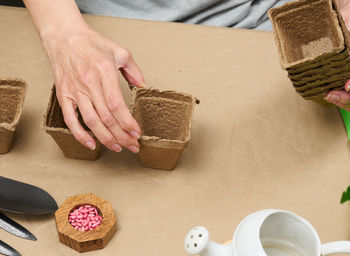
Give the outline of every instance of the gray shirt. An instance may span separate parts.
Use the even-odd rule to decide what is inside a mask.
[[[267,12],[269,8],[278,6],[291,0],[76,0],[79,7],[82,12],[101,15],[116,16],[116,17],[140,19],[164,21],[182,22],[194,24],[201,24],[205,25],[255,29],[264,30],[272,30],[271,24],[268,19]]]

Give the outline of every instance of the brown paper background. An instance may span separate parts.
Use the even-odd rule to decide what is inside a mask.
[[[350,205],[339,205],[340,194],[350,183],[350,160],[346,134],[337,108],[325,108],[312,102],[303,100],[294,90],[285,72],[279,67],[277,51],[272,33],[243,30],[87,16],[88,23],[99,32],[130,49],[142,70],[149,86],[186,92],[198,97],[202,102],[195,110],[192,131],[192,139],[175,171],[169,172],[144,168],[138,162],[136,156],[125,150],[120,154],[104,151],[100,159],[94,162],[66,159],[51,137],[40,128],[47,105],[53,80],[50,66],[31,21],[25,10],[1,7],[0,12],[0,73],[2,77],[19,77],[26,80],[29,86],[22,116],[17,128],[15,142],[10,153],[0,156],[0,175],[36,185],[48,191],[60,204],[70,195],[92,192],[112,202],[118,219],[118,232],[103,251],[88,252],[84,255],[175,255],[184,255],[183,242],[186,233],[195,225],[205,225],[209,230],[213,241],[224,242],[232,238],[234,229],[243,218],[252,212],[265,208],[288,209],[308,219],[318,231],[323,242],[350,239]],[[30,217],[8,214],[35,234],[39,240],[35,242],[23,240],[0,230],[0,239],[10,244],[25,255],[79,255],[75,251],[59,243],[52,216]],[[123,81],[122,86],[126,94],[129,89]]]

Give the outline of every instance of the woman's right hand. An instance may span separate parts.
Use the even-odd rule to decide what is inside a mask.
[[[101,143],[113,151],[120,152],[123,146],[136,154],[140,148],[137,140],[141,133],[140,127],[132,116],[124,100],[120,87],[118,69],[130,84],[143,88],[144,81],[141,73],[129,51],[86,26],[48,35],[43,40],[43,45],[47,52],[53,68],[58,99],[63,112],[65,122],[76,139],[84,145],[92,149],[95,149],[95,142],[89,133],[85,131],[79,122],[76,113],[78,107],[85,123]]]
[[[121,46],[113,42],[90,28],[83,19],[76,5],[74,0],[62,0],[58,1],[44,0],[29,1],[24,0],[37,28],[44,47],[51,62],[55,80],[57,96],[62,109],[65,122],[76,139],[82,144],[92,150],[96,148],[96,143],[91,135],[83,128],[78,119],[76,108],[78,108],[85,123],[101,143],[113,151],[120,152],[123,146],[136,154],[139,150],[138,139],[141,133],[140,127],[132,116],[123,98],[119,81],[119,70],[130,85],[144,87],[144,80],[142,74],[129,51]]]

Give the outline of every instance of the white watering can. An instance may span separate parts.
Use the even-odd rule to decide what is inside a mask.
[[[190,255],[213,256],[321,256],[344,253],[350,255],[350,241],[341,241],[328,243],[321,245],[319,236],[313,226],[306,220],[291,212],[282,210],[267,209],[253,213],[247,217],[240,223],[235,232],[232,241],[227,244],[220,244],[210,241],[208,230],[204,227],[195,227],[186,235],[185,242],[185,249]]]

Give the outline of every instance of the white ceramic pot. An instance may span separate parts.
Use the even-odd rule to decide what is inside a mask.
[[[210,241],[208,230],[204,227],[195,227],[186,235],[185,242],[185,248],[188,253],[192,255],[211,256],[318,256],[322,256],[340,253],[350,254],[350,241],[341,241],[329,243],[321,245],[320,239],[316,231],[310,223],[292,212],[281,210],[268,209],[253,213],[247,217],[240,223],[235,232],[233,237],[232,242],[223,245]]]

